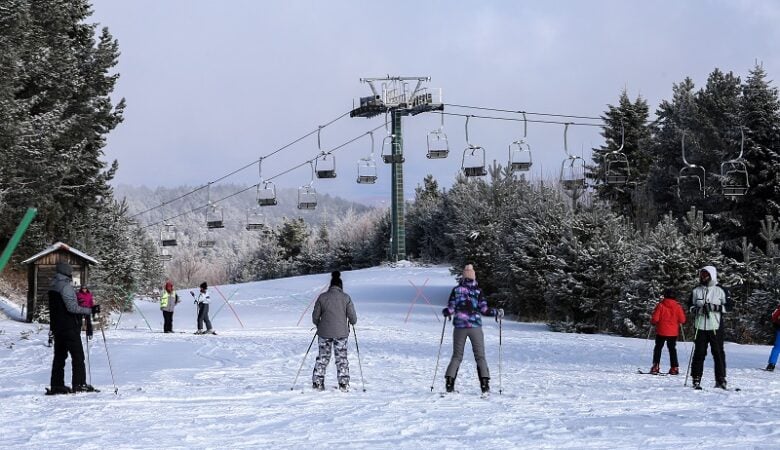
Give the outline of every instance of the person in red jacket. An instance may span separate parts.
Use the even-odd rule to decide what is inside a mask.
[[[655,374],[660,374],[660,361],[664,343],[666,343],[670,357],[670,368],[668,373],[671,375],[679,375],[679,366],[676,348],[676,343],[680,326],[686,322],[685,312],[676,300],[677,296],[673,289],[665,289],[663,295],[662,301],[658,303],[652,315],[651,323],[656,326],[656,332],[655,345],[653,353],[653,363],[650,373]]]

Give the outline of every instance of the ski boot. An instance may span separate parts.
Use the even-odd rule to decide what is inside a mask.
[[[325,387],[324,386],[324,380],[321,380],[317,379],[319,380],[314,380],[312,384],[312,388],[317,391],[324,391]]]
[[[669,375],[679,375],[679,368],[677,367],[671,367],[668,372]]]
[[[454,392],[454,389],[455,377],[451,377],[447,376],[445,378],[445,386],[446,392],[450,393]]]
[[[649,372],[650,374],[657,375],[660,373],[660,365],[658,364],[653,364]]]
[[[489,383],[490,378],[486,377],[482,377],[481,379],[480,377],[480,385],[481,391],[484,395],[485,394],[489,393],[490,390]]]
[[[48,395],[69,394],[73,392],[70,387],[66,386],[53,386],[50,388],[46,388],[46,395]]]
[[[694,377],[693,376],[692,381],[693,388],[698,390],[702,389],[701,386],[701,377]]]
[[[340,382],[339,385],[339,390],[342,392],[349,392],[349,383],[347,382]]]
[[[774,371],[775,367],[775,364],[771,363],[768,363],[765,370],[770,372]]]
[[[724,378],[716,381],[715,388],[719,388],[725,390],[727,390],[728,389],[727,384],[727,382],[725,378]]]
[[[84,385],[78,385],[73,387],[72,391],[75,393],[80,392],[100,392],[91,385],[87,384],[82,384]]]
[[[196,335],[200,335],[204,334],[204,331],[202,330],[197,330],[194,334]]]

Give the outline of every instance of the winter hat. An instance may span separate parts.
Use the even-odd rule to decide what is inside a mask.
[[[340,272],[338,271],[333,271],[331,274],[332,277],[330,282],[330,286],[336,286],[340,288],[343,288],[343,284],[341,279],[340,276]]]
[[[208,287],[207,282],[206,283],[205,281],[200,284],[200,288],[205,290]]]
[[[472,264],[468,264],[464,267],[463,271],[462,276],[465,279],[476,280],[476,276],[474,268]]]
[[[677,299],[677,293],[675,289],[671,288],[665,288],[663,292],[663,297],[666,298]]]
[[[72,266],[66,262],[57,262],[55,266],[55,268],[56,272],[64,275],[68,277],[72,277]]]
[[[172,292],[173,290],[173,285],[172,281],[168,280],[166,280],[165,286],[165,290],[169,292]]]

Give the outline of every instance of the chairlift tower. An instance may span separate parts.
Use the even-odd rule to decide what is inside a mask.
[[[430,81],[430,77],[405,77],[389,76],[381,78],[361,78],[359,82],[368,84],[372,95],[360,98],[360,104],[350,112],[350,117],[370,118],[383,114],[389,114],[392,142],[391,179],[391,259],[395,261],[406,259],[405,244],[404,196],[403,169],[403,152],[402,117],[415,115],[425,112],[444,110],[440,89],[433,93],[422,84]],[[411,90],[410,83],[416,83]]]

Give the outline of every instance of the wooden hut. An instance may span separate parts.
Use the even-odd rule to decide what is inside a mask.
[[[69,263],[73,269],[73,286],[89,285],[89,266],[98,264],[97,260],[80,251],[62,242],[58,242],[24,261],[23,264],[29,264],[26,322],[30,322],[34,320],[47,323],[49,319],[48,304],[48,291],[51,281],[55,274],[55,265],[59,262]]]

